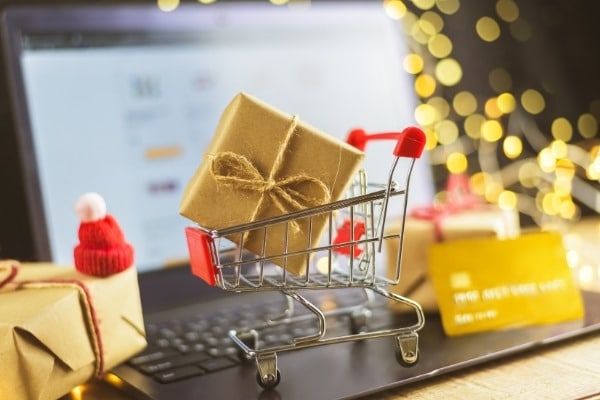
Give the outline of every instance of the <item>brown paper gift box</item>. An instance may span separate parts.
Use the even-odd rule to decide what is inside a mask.
[[[224,110],[205,158],[189,182],[180,205],[180,213],[207,230],[217,230],[273,217],[340,199],[363,161],[364,154],[347,144],[325,134],[313,127],[245,93],[239,93]],[[306,249],[308,242],[317,243],[325,226],[326,218],[313,218],[312,231],[309,239],[307,218],[296,221],[299,225],[288,227],[287,252]],[[245,165],[235,171],[237,164],[223,174],[255,182],[259,187],[248,189],[237,183],[228,185],[217,182],[215,176],[222,173],[215,161],[225,155],[233,158],[241,156],[253,166]],[[275,256],[284,252],[285,223],[268,227],[265,251],[266,256]],[[306,256],[300,255],[284,259],[276,257],[273,262],[298,275],[303,274],[307,263]],[[256,254],[262,254],[264,232],[256,229],[245,237],[243,247]],[[270,178],[274,185],[283,189],[278,192],[266,190],[264,184]],[[291,195],[300,201],[293,206],[284,196]],[[255,168],[255,175],[248,176],[250,168]],[[232,242],[240,243],[239,237],[231,237]]]
[[[428,276],[428,257],[429,247],[438,240],[436,236],[434,221],[409,216],[406,220],[402,253],[401,274],[398,284],[390,287],[390,291],[417,301],[426,312],[434,312],[438,310],[437,301],[434,288]],[[440,224],[442,239],[446,241],[486,236],[512,237],[518,235],[520,230],[517,212],[503,210],[494,205],[485,205],[473,210],[465,210],[444,217]],[[387,240],[386,245],[386,257],[389,263],[395,263],[399,240]],[[392,232],[397,232],[400,221],[395,221],[388,229]],[[388,270],[395,270],[395,264],[389,264]]]
[[[74,387],[123,362],[144,348],[146,344],[136,269],[132,267],[121,273],[105,278],[96,278],[80,274],[72,268],[46,264],[22,264],[16,269],[17,275],[0,289],[0,398],[37,400],[58,398],[67,393]],[[0,284],[4,281],[17,262],[0,261]],[[90,309],[95,313],[97,324],[92,323]],[[86,290],[91,299],[88,304],[86,300]],[[93,333],[95,325],[98,329],[97,334]]]

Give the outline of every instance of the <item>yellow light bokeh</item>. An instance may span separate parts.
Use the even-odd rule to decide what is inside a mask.
[[[422,10],[428,10],[435,6],[435,0],[412,0],[413,4],[417,7]]]
[[[506,137],[503,142],[503,151],[507,158],[512,159],[518,158],[522,154],[523,148],[523,144],[521,140],[518,136],[511,135]]]
[[[576,219],[578,216],[578,209],[577,207],[570,197],[569,197],[561,201],[559,208],[559,213],[562,218],[567,219]]]
[[[497,104],[497,99],[495,98],[491,98],[486,101],[486,102],[484,106],[485,113],[488,118],[496,119],[501,117],[503,113],[502,112],[499,108]]]
[[[483,124],[486,120],[484,116],[480,114],[472,114],[467,117],[464,122],[464,128],[467,135],[468,136],[473,139],[477,139],[481,138],[481,128]]]
[[[554,172],[556,164],[556,159],[549,147],[543,149],[538,153],[537,158],[538,165],[543,172],[550,173]]]
[[[489,142],[495,142],[501,139],[503,135],[503,128],[499,121],[495,120],[487,120],[482,123],[481,128],[481,137],[485,140]]]
[[[437,146],[437,138],[434,130],[430,129],[425,129],[424,132],[426,136],[426,139],[425,150],[431,150]]]
[[[531,39],[532,33],[532,29],[528,22],[523,19],[518,19],[509,25],[509,30],[512,36],[518,41],[525,42]]]
[[[440,59],[448,56],[451,54],[453,47],[451,40],[445,35],[440,33],[433,36],[429,39],[428,44],[428,51],[435,57]]]
[[[551,151],[552,156],[556,159],[566,158],[568,155],[568,149],[567,145],[564,141],[560,140],[555,140],[551,142],[549,147]]]
[[[448,103],[445,98],[441,97],[431,97],[431,98],[427,100],[427,103],[436,109],[439,116],[440,120],[446,119],[448,116],[450,112],[450,107]]]
[[[499,194],[497,202],[498,206],[503,210],[513,210],[517,208],[517,198],[516,194],[512,191],[504,190]]]
[[[462,68],[456,60],[452,58],[445,58],[437,63],[435,67],[435,76],[440,83],[446,86],[453,86],[460,82],[462,78]]]
[[[465,91],[461,91],[455,95],[452,102],[453,108],[458,115],[463,116],[467,116],[474,113],[477,109],[477,101],[475,97],[471,92]]]
[[[446,166],[449,172],[455,174],[464,173],[468,166],[468,162],[466,157],[464,154],[457,152],[452,152],[448,157],[446,162]]]
[[[499,17],[506,22],[512,22],[518,19],[519,15],[519,9],[516,3],[512,0],[498,0],[496,3],[496,11]]]
[[[498,39],[501,33],[500,28],[497,22],[493,18],[485,16],[478,19],[475,26],[476,31],[478,36],[483,40],[487,42],[492,42]]]
[[[415,121],[419,124],[425,127],[430,126],[438,120],[437,116],[437,112],[435,108],[428,104],[421,104],[416,107],[414,115],[415,117]]]
[[[442,120],[435,126],[435,130],[437,135],[437,139],[440,144],[447,145],[454,143],[458,139],[459,133],[458,127],[454,121],[448,120]]]
[[[452,15],[456,13],[459,9],[460,8],[460,4],[459,0],[436,0],[435,2],[437,7],[440,11],[441,12],[447,15]]]
[[[512,88],[512,77],[506,69],[502,68],[495,68],[489,73],[488,80],[489,84],[492,89],[498,93],[507,92]]]
[[[422,18],[419,18],[418,23],[420,30],[424,33],[429,37],[438,33],[435,26],[428,20]]]
[[[568,142],[571,140],[573,133],[573,129],[571,123],[567,119],[563,117],[558,118],[554,119],[551,125],[551,129],[552,135],[555,139],[560,140],[564,142]]]
[[[593,114],[589,113],[585,113],[580,115],[577,122],[577,128],[582,137],[587,139],[592,138],[597,135],[598,127],[598,123],[596,119]]]
[[[589,162],[586,168],[586,177],[591,180],[600,180],[600,145],[596,145],[591,148],[589,155]]]
[[[180,1],[178,0],[157,0],[157,5],[160,10],[166,12],[170,12],[175,10],[179,5]]]
[[[422,24],[419,19],[415,15],[415,19],[409,21],[405,16],[404,20],[410,25],[408,32],[412,39],[418,43],[422,45],[426,45],[428,41],[430,36],[422,29]]]
[[[542,200],[542,209],[541,211],[551,216],[559,214],[560,202],[560,197],[555,194],[556,193],[551,192],[543,195]]]
[[[436,81],[431,75],[425,74],[421,74],[415,79],[414,86],[416,92],[420,97],[425,98],[429,97],[435,92],[436,88]]]
[[[499,95],[496,102],[498,108],[502,113],[507,114],[512,113],[514,110],[516,105],[516,101],[514,97],[511,93],[505,92]]]
[[[553,189],[557,196],[562,197],[560,198],[564,197],[571,196],[570,195],[572,188],[572,180],[567,178],[557,178],[553,183]]]
[[[544,110],[545,106],[545,100],[542,94],[538,91],[534,89],[527,89],[522,93],[521,98],[521,104],[524,109],[529,113],[535,115],[540,113]]]
[[[563,158],[556,161],[555,172],[557,178],[568,179],[570,182],[575,175],[575,164],[570,160],[566,158]]]
[[[477,172],[471,176],[469,180],[471,189],[473,193],[480,196],[484,196],[485,192],[486,182],[488,178],[486,173],[482,172]]]
[[[484,196],[487,201],[491,203],[497,203],[498,199],[500,195],[504,190],[504,189],[501,183],[496,181],[490,180],[488,180],[487,184],[486,184]]]
[[[541,171],[539,167],[536,163],[532,162],[527,162],[520,166],[518,173],[518,178],[521,185],[526,188],[534,188],[538,186],[541,182]]]
[[[416,75],[422,71],[424,66],[424,62],[423,58],[419,55],[414,53],[410,53],[405,56],[403,62],[403,66],[406,72]]]
[[[199,3],[204,4],[211,4],[217,1],[215,0],[198,0]]]
[[[444,25],[444,21],[442,17],[436,12],[432,11],[425,11],[421,16],[420,20],[426,22],[427,30],[423,29],[427,34],[433,35],[437,34],[443,30]]]
[[[383,5],[385,12],[389,17],[393,19],[398,20],[402,19],[406,14],[407,10],[406,6],[403,1],[399,0],[384,0]]]

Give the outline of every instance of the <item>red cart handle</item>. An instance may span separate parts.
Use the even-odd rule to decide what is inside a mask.
[[[396,157],[419,158],[423,151],[426,141],[425,133],[419,128],[412,126],[406,128],[401,132],[388,132],[374,133],[370,134],[360,128],[350,131],[345,142],[364,152],[367,142],[373,140],[389,140],[391,139],[398,140],[393,152]]]

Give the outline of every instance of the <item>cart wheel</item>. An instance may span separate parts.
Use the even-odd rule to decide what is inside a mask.
[[[415,366],[418,362],[420,355],[420,353],[417,349],[416,353],[410,353],[406,354],[401,351],[402,350],[397,349],[395,354],[397,362],[402,366],[408,368]]]
[[[281,378],[281,374],[278,368],[276,371],[276,376],[273,376],[272,374],[262,377],[260,373],[258,372],[257,371],[256,378],[257,382],[263,389],[267,390],[275,388],[280,382]]]
[[[362,332],[366,332],[368,329],[368,322],[372,314],[370,310],[366,309],[361,309],[361,310],[353,312],[350,317],[350,330],[351,334],[358,334]]]

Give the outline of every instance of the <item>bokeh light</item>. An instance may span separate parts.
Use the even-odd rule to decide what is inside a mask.
[[[497,22],[493,18],[486,16],[479,18],[475,26],[477,34],[481,39],[487,42],[492,42],[498,39],[500,35],[500,28]]]

